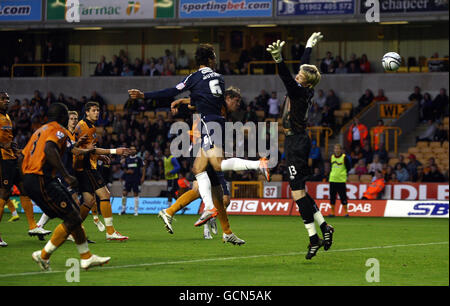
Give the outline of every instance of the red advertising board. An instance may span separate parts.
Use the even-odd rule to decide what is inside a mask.
[[[295,202],[291,199],[232,199],[227,209],[227,213],[231,215],[294,215],[299,216],[298,208]],[[355,200],[348,203],[348,212],[350,216],[355,216],[380,217],[384,216],[385,209],[387,201],[383,200],[374,201],[360,200]],[[316,203],[325,217],[331,213],[331,205],[329,204],[329,200],[316,200]],[[336,206],[339,216],[343,215],[340,201],[337,201]]]
[[[392,183],[390,184],[386,184],[385,189],[382,195],[382,199],[387,200],[449,200],[449,183]],[[329,199],[329,183],[315,182],[308,182],[306,186],[308,194],[315,199]],[[366,183],[347,183],[347,197],[352,200],[363,198],[362,197],[367,188],[368,184]],[[283,182],[281,196],[283,198],[291,198],[291,193],[288,182]]]

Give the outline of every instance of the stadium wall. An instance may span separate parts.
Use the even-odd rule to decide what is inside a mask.
[[[35,89],[45,93],[51,91],[57,95],[62,92],[67,96],[79,98],[83,96],[90,96],[92,91],[96,91],[103,96],[108,104],[124,104],[128,98],[127,89],[136,88],[149,91],[161,89],[174,86],[182,80],[184,76],[164,77],[61,77],[0,79],[0,88],[7,90],[12,99],[31,98]],[[420,86],[423,92],[428,92],[433,96],[439,93],[440,87],[448,90],[449,78],[449,73],[372,73],[374,74],[325,75],[317,88],[327,90],[332,88],[343,102],[352,102],[354,106],[358,104],[358,100],[367,88],[375,91],[380,88],[384,89],[387,97],[393,102],[405,102],[415,86]],[[262,89],[278,92],[279,98],[284,95],[285,89],[279,77],[272,75],[241,75],[237,76],[225,76],[226,86],[234,85],[240,87],[246,101],[250,101],[260,93]]]

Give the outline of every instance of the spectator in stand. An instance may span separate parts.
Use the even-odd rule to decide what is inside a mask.
[[[365,159],[366,163],[370,163],[373,161],[373,157],[374,155],[371,148],[368,140],[365,140],[364,143],[362,151],[363,157]]]
[[[317,96],[314,100],[317,105],[318,105],[320,110],[322,110],[326,103],[327,98],[326,97],[323,90],[322,89],[318,89],[320,90],[317,90]]]
[[[302,56],[305,49],[305,47],[300,41],[300,39],[296,38],[295,43],[292,45],[291,50],[291,56],[293,60],[300,61]],[[299,71],[300,64],[294,63],[292,66],[294,72]]]
[[[150,76],[157,76],[161,75],[159,70],[157,69],[154,61],[151,61],[150,64],[150,68],[148,74]]]
[[[445,178],[444,176],[439,170],[436,164],[432,164],[430,168],[430,172],[426,174],[425,174],[423,182],[445,182]]]
[[[408,155],[409,161],[406,167],[406,168],[409,173],[410,177],[412,181],[416,181],[417,177],[417,175],[418,167],[423,165],[415,158],[417,157],[413,154]],[[422,168],[423,170],[423,167]]]
[[[374,141],[374,150],[376,151],[380,149],[382,142],[384,145],[384,129],[385,131],[384,121],[380,119],[377,122],[377,126],[373,129]]]
[[[11,74],[9,65],[5,64],[3,64],[0,72],[0,77],[7,77],[7,78],[11,77]]]
[[[344,62],[339,62],[337,68],[335,69],[335,73],[338,74],[347,74],[348,72],[348,68],[346,67]]]
[[[423,98],[423,95],[421,93],[421,88],[419,86],[415,86],[414,89],[414,91],[408,98],[409,101],[415,101],[419,103]]]
[[[354,168],[350,170],[349,174],[353,174],[360,175],[368,174],[368,170],[365,163],[364,159],[360,158],[357,163],[354,167]]]
[[[103,109],[103,106],[106,104],[102,96],[101,96],[96,92],[98,91],[93,91],[91,94],[91,98],[90,96],[89,101],[93,101],[99,103],[100,107],[100,109]]]
[[[171,76],[176,74],[174,73],[176,73],[174,64],[171,59],[168,59],[164,65],[164,67],[162,75],[167,76]]]
[[[106,76],[110,75],[110,67],[106,62],[105,56],[101,56],[100,61],[97,65],[94,74],[94,76]]]
[[[164,70],[164,66],[163,59],[161,56],[157,61],[155,65],[156,70],[159,72],[159,75],[162,75]]]
[[[361,73],[361,71],[359,67],[356,63],[352,62],[351,62],[348,68],[348,73]]]
[[[322,116],[322,111],[321,113],[319,106],[316,104],[318,103],[314,103],[311,108],[308,115],[308,125],[311,126],[318,126],[321,124]]]
[[[233,75],[234,73],[235,72],[231,69],[230,64],[229,62],[222,62],[222,68],[220,69],[220,73],[223,75]]]
[[[371,66],[366,54],[364,54],[361,56],[360,67],[360,71],[363,73],[370,73],[371,71]]]
[[[396,171],[395,171],[397,178],[400,182],[404,182],[409,181],[410,177],[408,172],[406,168],[404,167],[402,163],[397,163],[396,167]]]
[[[349,71],[350,69],[351,64],[355,64],[355,67],[358,67],[359,70],[360,63],[358,59],[357,58],[356,54],[352,53],[354,54],[351,54],[350,59],[347,63],[346,65]]]
[[[311,167],[313,168],[320,167],[321,163],[322,163],[322,159],[320,147],[317,146],[317,144],[316,140],[312,140],[311,143],[311,148],[309,156],[309,159],[311,159],[312,165]]]
[[[417,167],[417,173],[414,177],[413,175],[413,181],[416,182],[423,182],[425,177],[424,169],[425,168],[421,165]]]
[[[328,92],[328,93],[325,104],[329,107],[332,112],[339,109],[340,107],[340,101],[335,92],[333,91],[335,90],[330,89]]]
[[[263,89],[260,94],[255,99],[255,104],[256,110],[262,110],[266,112],[267,114],[267,108],[268,100],[270,99],[270,95]]]
[[[241,74],[247,74],[248,64],[251,60],[251,59],[247,50],[243,49],[241,52],[237,65],[238,69],[239,70]]]
[[[165,50],[165,55],[163,57],[163,65],[167,65],[169,62],[170,61],[175,64],[176,60],[174,56],[170,50],[168,49]]]
[[[433,102],[437,111],[438,116],[436,116],[436,118],[440,118],[443,116],[449,116],[449,98],[446,93],[446,89],[441,87],[439,95],[436,96]]]
[[[150,59],[146,59],[142,66],[142,75],[149,75],[150,71],[151,62]]]
[[[134,64],[134,76],[139,76],[143,75],[142,72],[143,68],[143,64],[141,60],[138,58],[136,58]]]
[[[274,90],[271,94],[271,98],[268,101],[268,117],[271,118],[278,118],[280,110],[280,103],[277,97],[277,94]]]
[[[257,124],[258,120],[257,116],[255,112],[251,106],[252,105],[247,105],[245,114],[244,114],[243,118],[243,122],[245,123],[249,122],[253,122],[253,123]]]
[[[323,172],[324,180],[327,181],[331,172],[331,163],[329,161],[325,161],[324,163]]]
[[[431,170],[432,165],[436,164],[435,163],[435,159],[434,157],[430,157],[427,161],[426,167],[424,169],[424,173],[425,175],[428,174]]]
[[[335,120],[334,113],[326,104],[325,107],[323,109],[322,114],[321,125],[325,127],[329,127],[333,129],[334,129],[335,124]]]
[[[449,130],[445,128],[444,124],[441,122],[439,123],[433,139],[435,141],[437,141],[442,143],[449,140]]]
[[[14,69],[13,74],[14,72],[14,77],[22,77],[26,76],[25,66],[15,66]],[[15,56],[13,60],[15,65],[21,64],[21,61],[19,57],[17,56]]]
[[[375,154],[379,155],[380,161],[383,163],[387,163],[388,161],[388,153],[385,148],[385,145],[382,141],[379,145],[378,150],[376,150],[372,153],[375,155]]]
[[[376,95],[373,100],[373,101],[378,102],[383,102],[388,101],[388,98],[386,97],[383,89],[378,89],[377,97]]]
[[[369,174],[374,175],[376,171],[382,171],[383,169],[383,165],[380,161],[380,159],[378,155],[374,155],[372,163],[369,164],[368,168],[368,172]]]
[[[422,121],[426,121],[430,120],[434,121],[435,119],[435,110],[433,101],[431,96],[428,92],[423,95],[422,101],[421,99],[419,106],[420,118]]]
[[[325,58],[323,58],[320,64],[320,69],[321,73],[325,74],[329,73],[329,66],[333,64],[334,60],[330,51],[328,51]]]
[[[123,70],[121,74],[121,76],[134,76],[134,71],[132,70],[131,69],[129,65],[124,65]]]
[[[347,135],[347,139],[350,145],[352,150],[358,145],[358,146],[362,147],[364,146],[364,142],[368,139],[368,131],[367,127],[363,124],[359,122],[359,118],[355,117],[352,124],[349,129]]]
[[[177,59],[177,69],[189,69],[189,59],[184,49],[180,49],[178,58]]]
[[[384,178],[386,182],[390,181],[392,177],[393,174],[395,174],[395,172],[391,166],[386,164],[383,164],[383,168],[385,167],[382,172],[383,172]]]
[[[421,141],[433,141],[435,135],[437,130],[437,126],[436,125],[432,120],[428,120],[428,127],[424,133],[419,136],[416,137],[416,142]]]
[[[315,170],[314,171],[312,177],[311,176],[310,181],[315,182],[322,182],[324,179],[325,178],[321,173],[320,169],[317,167],[313,169]]]
[[[406,162],[405,164],[405,159],[404,155],[400,155],[399,157],[399,161],[398,163],[402,165],[402,167],[406,168],[407,166]]]
[[[372,103],[372,102],[374,98],[373,92],[369,89],[366,89],[364,93],[360,98],[358,102],[359,102],[359,104],[356,110],[357,113],[361,112],[364,108]]]
[[[372,180],[372,183],[368,186],[366,191],[363,195],[362,199],[367,200],[375,200],[381,198],[381,193],[383,190],[385,186],[385,181],[383,175],[380,171],[376,171],[376,172]]]
[[[393,172],[390,178],[389,183],[398,183],[400,182],[398,178],[397,179],[397,175],[396,172]]]

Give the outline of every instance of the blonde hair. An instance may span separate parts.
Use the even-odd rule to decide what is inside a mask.
[[[317,67],[314,65],[303,64],[300,68],[299,72],[296,78],[297,82],[299,81],[299,76],[302,75],[303,77],[304,82],[306,83],[305,86],[312,88],[314,88],[319,83],[321,79],[321,75]]]
[[[78,113],[75,111],[69,111],[68,113],[69,117],[72,115],[76,115],[78,118]]]

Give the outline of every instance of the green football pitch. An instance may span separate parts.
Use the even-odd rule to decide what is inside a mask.
[[[129,216],[114,216],[114,222],[117,229],[131,238],[125,242],[106,242],[104,233],[98,232],[90,216],[85,223],[89,238],[97,242],[90,245],[92,253],[112,257],[110,263],[102,267],[97,267],[80,273],[79,282],[66,282],[67,269],[65,260],[79,257],[74,243],[68,241],[55,252],[51,259],[52,272],[40,272],[38,265],[31,260],[31,253],[42,248],[45,242],[26,236],[27,224],[24,214],[18,222],[8,223],[9,214],[5,214],[0,227],[1,235],[10,246],[0,249],[0,285],[120,285],[181,286],[252,286],[353,285],[449,285],[449,219],[363,218],[328,218],[329,223],[335,227],[334,244],[329,251],[320,250],[312,260],[304,260],[308,238],[300,217],[270,216],[229,216],[233,231],[247,242],[243,247],[221,243],[220,235],[211,240],[203,240],[203,229],[192,227],[198,216],[176,216],[173,235],[168,234],[164,229],[161,221],[154,215]],[[368,282],[365,275],[376,276],[374,269],[379,266],[379,282]],[[45,226],[52,231],[59,221],[53,219]]]

